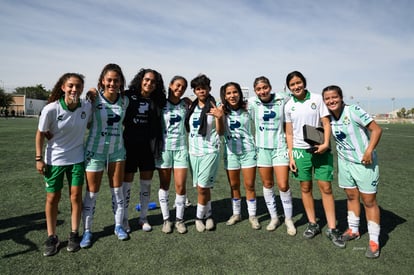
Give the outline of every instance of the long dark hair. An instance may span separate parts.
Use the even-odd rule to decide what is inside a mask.
[[[66,83],[66,81],[72,77],[78,78],[81,82],[82,86],[82,90],[83,90],[84,82],[84,77],[82,74],[76,73],[66,73],[62,75],[56,83],[48,99],[47,103],[50,103],[59,100],[64,94],[64,92],[61,87]]]
[[[227,83],[220,87],[220,95],[221,101],[223,105],[223,110],[225,114],[231,113],[230,112],[231,108],[229,104],[225,99],[226,91],[227,87],[232,86],[234,86],[236,89],[239,95],[239,100],[237,104],[237,109],[244,108],[245,110],[246,106],[246,102],[245,102],[241,88],[239,84],[235,82],[227,82]]]
[[[136,93],[137,95],[141,97],[141,85],[145,74],[148,73],[153,73],[155,77],[156,82],[155,86],[155,90],[150,94],[150,99],[155,103],[157,107],[161,108],[165,106],[166,102],[166,94],[164,84],[162,77],[162,75],[155,70],[151,69],[140,69],[140,70],[134,77],[130,83],[128,87],[128,89],[132,92]]]

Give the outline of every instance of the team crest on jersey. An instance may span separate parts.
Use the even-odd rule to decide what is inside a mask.
[[[345,116],[343,120],[344,125],[349,125],[350,123],[350,121],[349,117]]]
[[[86,117],[86,113],[83,111],[81,114],[81,119],[85,119]]]
[[[295,106],[292,106],[291,109],[292,112],[295,111]]]
[[[316,103],[312,103],[311,106],[311,107],[314,111],[317,107]]]
[[[276,99],[275,105],[279,106],[282,105],[282,99]]]

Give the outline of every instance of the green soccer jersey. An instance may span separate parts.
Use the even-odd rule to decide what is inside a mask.
[[[248,109],[255,125],[255,142],[257,147],[260,148],[275,149],[287,147],[285,134],[283,126],[284,120],[284,107],[286,103],[290,98],[289,94],[285,93],[275,93],[269,102],[262,102],[257,96],[249,98],[248,105]]]
[[[356,163],[360,163],[370,140],[370,135],[368,130],[366,127],[369,123],[373,121],[372,117],[357,105],[350,105],[352,106],[345,105],[340,117],[337,121],[332,115],[331,118],[331,122],[332,134],[336,141],[336,146],[339,158]],[[376,159],[376,153],[374,150],[373,156],[374,162]]]
[[[162,125],[165,144],[164,150],[187,150],[187,142],[185,124],[185,117],[187,109],[186,104],[184,100],[180,100],[177,104],[167,101],[166,105],[163,109]]]
[[[189,135],[189,154],[196,156],[202,156],[206,154],[209,154],[218,152],[220,147],[220,139],[218,134],[216,131],[216,122],[215,117],[211,115],[207,115],[207,133],[204,137],[198,133],[200,126],[200,117],[202,109],[197,106],[194,110],[190,117],[189,124],[190,128]]]
[[[125,115],[125,111],[128,105],[128,98],[125,96],[119,96],[115,103],[111,103],[103,96],[102,92],[99,92],[94,103],[94,109],[92,117],[92,124],[89,132],[86,149],[90,155],[92,153],[106,154],[104,155],[111,154],[121,149],[124,147],[123,136],[123,127],[122,123]]]
[[[240,154],[253,151],[255,150],[255,146],[251,126],[251,120],[248,111],[243,109],[237,110],[231,110],[229,114],[226,115],[225,120],[225,133],[224,138],[226,146],[227,154]]]

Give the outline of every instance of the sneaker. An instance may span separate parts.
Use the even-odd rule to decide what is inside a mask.
[[[67,248],[67,251],[71,252],[75,252],[79,250],[80,248],[80,238],[78,232],[71,232],[69,236]]]
[[[198,232],[204,232],[206,228],[202,220],[200,219],[196,219],[195,222],[196,228]]]
[[[311,239],[315,236],[320,233],[320,229],[318,224],[316,223],[308,223],[306,230],[303,232],[303,236],[308,239]]]
[[[124,219],[123,222],[123,227],[126,233],[129,233],[127,234],[131,233],[131,229],[128,219]]]
[[[210,217],[206,219],[205,228],[208,231],[210,231],[214,229],[215,227],[214,221],[212,217]]]
[[[369,245],[365,254],[366,257],[372,259],[378,258],[380,253],[380,251],[379,244],[371,240],[370,239]]]
[[[55,255],[58,251],[58,246],[59,248],[60,243],[57,236],[54,236],[52,235],[48,237],[45,243],[45,249],[43,255],[46,256],[51,256]]]
[[[179,220],[178,219],[175,223],[175,227],[178,233],[183,234],[187,232],[187,228],[184,222],[185,221]]]
[[[91,246],[92,242],[92,233],[88,230],[86,230],[83,234],[82,241],[81,239],[80,246],[82,248],[87,248]]]
[[[325,233],[329,240],[330,239],[334,245],[340,248],[345,248],[346,244],[344,240],[343,240],[341,235],[338,229],[327,229]]]
[[[172,223],[168,220],[164,220],[164,222],[162,228],[162,232],[166,233],[167,234],[171,233],[172,231]]]
[[[238,213],[237,215],[232,215],[228,220],[226,223],[226,225],[230,226],[235,224],[240,221],[241,221],[241,217]]]
[[[127,240],[128,238],[128,234],[127,234],[122,226],[123,225],[116,225],[114,231],[115,235],[119,238],[117,239],[124,241],[122,240]]]
[[[280,224],[280,222],[278,218],[276,217],[277,218],[272,218],[270,222],[266,228],[267,231],[274,231]]]
[[[149,224],[147,220],[141,219],[139,221],[139,225],[141,226],[143,231],[148,232],[150,232],[152,229],[151,225]]]
[[[292,219],[285,219],[285,223],[287,230],[287,234],[291,236],[295,236],[297,232],[296,228],[295,227],[294,223]]]
[[[262,229],[261,228],[261,226],[256,216],[251,216],[249,217],[249,221],[250,223],[252,228],[256,230]]]
[[[360,237],[360,236],[359,232],[355,233],[352,233],[352,231],[350,228],[348,229],[343,233],[341,238],[342,238],[343,241],[350,241],[356,239],[354,240],[358,240]]]

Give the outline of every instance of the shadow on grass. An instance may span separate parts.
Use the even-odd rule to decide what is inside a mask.
[[[7,230],[7,231],[0,233],[0,241],[11,240],[20,245],[27,247],[26,249],[21,251],[15,252],[2,256],[2,258],[8,258],[17,256],[33,251],[39,251],[38,245],[34,243],[29,239],[25,237],[29,232],[34,231],[45,230],[46,228],[45,213],[43,212],[36,213],[0,220],[0,230]],[[58,220],[57,223],[59,226],[65,222],[62,220]]]

